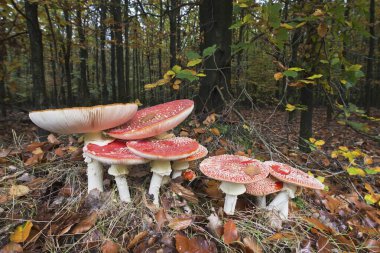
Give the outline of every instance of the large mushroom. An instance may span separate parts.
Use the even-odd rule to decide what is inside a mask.
[[[261,163],[260,161],[243,156],[231,155],[220,155],[207,158],[201,162],[200,167],[201,172],[210,178],[222,181],[220,188],[225,194],[224,211],[226,214],[233,215],[238,195],[243,194],[246,190],[245,184],[252,183],[263,179],[267,177],[269,173],[268,168]]]
[[[192,161],[200,159],[204,157],[208,154],[208,152],[207,148],[202,145],[199,145],[199,147],[197,151],[193,154],[192,155],[185,158],[180,159],[173,162],[172,167],[173,172],[172,175],[172,179],[174,179],[180,176],[181,176],[182,172],[187,169],[189,168],[189,162]]]
[[[112,137],[119,139],[130,140],[135,140],[147,138],[159,135],[179,125],[192,111],[194,107],[194,101],[185,99],[183,100],[177,100],[142,109],[138,111],[131,121],[116,128],[110,130],[106,133]]]
[[[33,123],[42,128],[51,132],[62,134],[84,133],[84,139],[85,145],[91,142],[103,145],[108,143],[113,140],[108,140],[104,141],[101,131],[121,125],[131,119],[135,114],[137,110],[137,104],[111,104],[109,105],[102,105],[90,107],[80,107],[57,109],[53,109],[29,112],[29,116]],[[88,192],[94,189],[98,189],[99,191],[103,191],[103,173],[101,163],[92,159],[87,157],[85,160],[87,164],[88,186]]]
[[[284,182],[283,188],[281,192],[276,196],[268,206],[268,210],[277,210],[279,213],[281,219],[288,219],[288,206],[289,198],[294,198],[297,186],[320,190],[324,189],[324,185],[319,181],[313,177],[302,171],[290,166],[289,165],[273,161],[266,161],[265,163],[269,168],[270,175],[283,182]]]
[[[95,144],[89,143],[84,149],[84,153],[89,157],[102,163],[111,164],[110,168],[108,170],[108,174],[115,176],[115,179],[121,201],[125,202],[127,203],[131,201],[128,183],[125,176],[129,174],[129,166],[132,165],[143,164],[149,162],[149,160],[138,156],[129,151],[126,145],[125,141],[118,140],[114,140],[114,141],[104,146],[100,146]]]
[[[157,140],[155,139],[149,140],[131,141],[127,143],[127,147],[129,148],[132,153],[150,160],[152,160],[151,165],[151,170],[153,173],[150,184],[149,190],[149,194],[153,195],[154,201],[153,199],[154,204],[159,205],[159,191],[163,177],[171,175],[171,166],[170,161],[178,160],[189,156],[196,152],[199,148],[199,144],[195,140],[185,137],[174,137],[176,138]]]
[[[270,176],[268,177],[263,179],[259,181],[249,184],[246,185],[246,193],[251,195],[256,196],[256,203],[257,207],[261,208],[265,208],[266,206],[266,197],[267,195],[281,191],[283,187],[283,182],[274,178]]]

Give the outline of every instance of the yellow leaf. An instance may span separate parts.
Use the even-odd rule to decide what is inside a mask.
[[[37,148],[31,152],[36,155],[45,153],[43,151],[39,146],[38,148]]]
[[[339,150],[346,152],[348,151],[348,148],[345,146],[339,146]]]
[[[171,70],[169,70],[165,73],[164,77],[164,79],[166,79],[168,78],[165,78],[165,75],[170,77],[175,75],[175,72]]]
[[[331,154],[331,158],[337,158],[339,153],[338,151],[333,151]]]
[[[172,87],[174,90],[179,90],[180,86],[179,85],[174,83]]]
[[[367,155],[364,157],[364,163],[365,165],[369,165],[373,164],[373,160],[372,157],[371,157]]]
[[[296,106],[289,104],[287,104],[286,107],[286,111],[290,111],[290,112],[295,110],[296,108]]]
[[[281,22],[280,27],[290,30],[294,29],[294,27],[286,23],[282,23]]]
[[[31,229],[33,225],[31,221],[26,221],[25,224],[17,226],[15,230],[10,236],[10,240],[11,242],[20,243],[25,241],[28,237],[30,233]]]
[[[314,13],[311,15],[318,17],[325,15],[324,14],[322,10],[318,9],[316,9]]]
[[[150,89],[152,89],[158,86],[155,84],[146,84],[145,86],[144,84],[144,89],[149,90]]]
[[[211,128],[210,130],[214,135],[219,136],[220,136],[220,131],[216,128]]]
[[[155,84],[158,86],[161,86],[168,83],[170,81],[167,79],[162,79],[158,80]]]
[[[24,185],[12,185],[12,186],[9,191],[9,195],[13,197],[18,197],[23,196],[29,193],[30,192],[30,188]]]
[[[274,79],[277,81],[283,78],[283,73],[282,72],[278,72],[274,74]]]
[[[312,137],[310,137],[309,140],[311,143],[315,143],[316,141],[316,139]]]
[[[317,146],[323,146],[325,143],[325,141],[323,140],[317,140],[314,144]]]
[[[176,79],[174,83],[176,85],[182,84],[181,83],[182,81],[180,79]]]
[[[317,29],[318,35],[322,38],[324,38],[326,35],[328,30],[328,26],[324,23],[320,23]]]
[[[348,170],[346,171],[350,174],[348,175],[358,175],[363,177],[366,176],[366,172],[365,174],[364,170],[361,169],[356,167],[350,167],[346,169]]]
[[[316,179],[322,183],[324,183],[325,179],[325,177],[320,176],[319,175]]]

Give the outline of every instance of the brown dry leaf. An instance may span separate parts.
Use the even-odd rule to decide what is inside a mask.
[[[181,137],[188,137],[189,135],[190,134],[186,131],[181,131],[179,135]]]
[[[37,155],[42,154],[45,152],[40,148],[42,147],[40,147],[36,148],[36,149],[32,151],[32,154]]]
[[[209,197],[217,199],[223,198],[223,193],[219,190],[220,182],[219,182],[215,180],[209,180],[206,185],[206,187],[205,191]]]
[[[157,223],[156,230],[158,231],[162,230],[161,229],[168,220],[167,217],[166,212],[164,208],[162,208],[155,214],[155,218]]]
[[[0,248],[0,253],[22,253],[23,251],[23,249],[20,244],[12,242],[10,242],[1,249]]]
[[[118,253],[119,251],[119,245],[110,240],[106,240],[106,242],[102,245],[101,250],[102,253]]]
[[[270,241],[274,241],[288,239],[293,239],[297,237],[292,233],[288,232],[284,232],[282,233],[276,233],[271,236],[268,237],[263,240],[264,243],[266,243]]]
[[[263,253],[264,251],[263,249],[257,241],[257,240],[253,238],[249,238],[247,237],[243,239],[243,242],[245,246],[246,250],[247,253]]]
[[[193,129],[194,133],[200,134],[204,134],[206,131],[206,129],[204,128],[198,127]]]
[[[12,150],[13,149],[8,148],[6,149],[0,149],[0,158],[4,158],[8,156]]]
[[[213,113],[209,115],[203,122],[204,125],[208,126],[212,124],[216,121],[216,115],[217,114]]]
[[[91,229],[95,224],[97,220],[98,216],[99,215],[95,212],[92,212],[89,216],[80,222],[76,225],[74,227],[71,232],[73,234],[77,234],[84,233]]]
[[[56,149],[55,148],[54,152],[57,156],[62,157],[63,157],[65,153],[64,152],[65,148],[64,147],[60,147]]]
[[[34,142],[30,144],[26,147],[26,151],[31,152],[40,147],[44,146],[47,142]]]
[[[274,74],[274,79],[277,81],[283,78],[283,73],[282,72],[278,72]]]
[[[327,167],[330,166],[330,162],[328,158],[325,157],[321,159],[323,166]]]
[[[2,204],[6,202],[10,199],[8,196],[4,195],[0,195],[0,204]]]
[[[320,23],[317,29],[318,35],[322,38],[324,38],[326,35],[328,30],[328,26],[324,23]]]
[[[28,166],[33,165],[38,163],[42,160],[44,153],[38,153],[40,154],[35,154],[31,157],[26,160],[24,164],[26,165],[24,166]]]
[[[260,174],[260,172],[261,172],[259,168],[254,166],[248,166],[244,169],[244,173],[250,176],[254,176]]]
[[[30,188],[28,186],[22,185],[12,185],[9,191],[9,195],[12,197],[19,197],[27,195],[30,191]]]
[[[17,226],[15,230],[10,236],[10,240],[11,242],[20,243],[25,242],[29,235],[33,224],[31,221],[26,221],[24,224]]]
[[[229,219],[224,225],[223,236],[223,240],[225,244],[231,244],[231,243],[239,240],[239,237],[237,229],[235,224],[233,220]]]
[[[54,134],[49,134],[47,138],[48,142],[55,145],[59,145],[61,142],[56,138]]]
[[[224,148],[222,147],[220,148],[215,151],[215,155],[222,155],[227,153],[227,150]]]
[[[181,230],[185,229],[192,224],[192,218],[190,217],[178,217],[173,219],[169,222],[168,227],[174,230]]]
[[[200,237],[198,236],[191,239],[190,239],[183,235],[179,234],[178,233],[175,237],[176,243],[176,248],[179,253],[210,253],[217,252],[216,247],[214,243],[205,239],[206,238]]]
[[[198,203],[199,201],[196,195],[190,190],[177,183],[171,183],[171,185],[170,187],[172,191],[176,193],[176,194],[193,203]]]
[[[219,129],[217,128],[211,128],[210,131],[210,133],[211,131],[214,135],[219,136],[221,135]]]
[[[218,140],[220,141],[219,142],[223,147],[227,148],[229,144],[228,145],[228,141],[222,138]]]
[[[333,246],[329,241],[329,239],[324,236],[320,234],[318,239],[317,241],[317,245],[318,253],[328,253],[332,251],[333,250]]]
[[[322,202],[329,211],[334,214],[337,213],[338,213],[339,209],[346,208],[347,208],[348,203],[337,198],[333,197],[329,195],[326,195],[325,198]]]
[[[303,219],[312,225],[313,225],[313,227],[323,232],[330,233],[336,233],[329,227],[328,227],[322,223],[322,222],[315,218],[309,217],[304,217]]]
[[[369,252],[377,253],[380,252],[380,240],[378,240],[370,239],[366,241],[365,244],[366,247]]]
[[[207,143],[208,143],[212,141],[214,139],[210,136],[205,140],[202,142]]]
[[[364,158],[364,164],[367,165],[372,165],[373,164],[373,160],[372,157],[368,156],[367,154]]]
[[[148,231],[142,231],[144,232],[140,232],[136,235],[134,237],[128,244],[127,246],[127,250],[132,248],[136,245],[148,235]]]

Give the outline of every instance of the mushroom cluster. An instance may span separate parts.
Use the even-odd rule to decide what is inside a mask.
[[[170,162],[172,161],[175,172],[171,177],[175,178],[181,175],[181,171],[189,167],[188,162],[207,156],[207,149],[194,140],[186,137],[177,137],[164,133],[174,128],[187,118],[194,108],[193,100],[182,99],[164,103],[137,111],[137,104],[119,104],[89,107],[82,107],[51,110],[35,111],[29,114],[32,121],[38,126],[49,131],[62,134],[85,133],[83,153],[87,165],[88,185],[88,191],[95,189],[103,192],[103,171],[102,164],[110,165],[108,171],[115,179],[121,201],[130,203],[131,199],[128,184],[126,178],[130,166],[150,162],[153,174],[149,189],[149,194],[153,195],[154,204],[159,205],[159,190],[164,176],[170,176],[172,171]]]
[[[294,198],[297,186],[320,190],[324,189],[324,185],[313,177],[302,171],[282,163],[271,161],[262,162],[254,159],[235,155],[220,155],[207,158],[201,162],[200,169],[205,175],[213,179],[221,181],[220,190],[225,193],[224,212],[230,215],[234,214],[235,207],[238,195],[245,193],[256,196],[256,203],[259,208],[265,208],[268,210],[273,210],[279,213],[279,217],[283,220],[288,218],[288,208],[289,198]],[[265,196],[276,192],[280,192],[272,201],[267,207]]]

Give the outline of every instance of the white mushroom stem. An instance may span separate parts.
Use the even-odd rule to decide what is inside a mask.
[[[257,207],[261,208],[265,208],[266,206],[266,197],[265,195],[263,196],[257,196],[255,202]]]
[[[189,168],[189,162],[185,161],[174,161],[172,167],[173,172],[172,175],[172,179],[174,179],[181,176],[183,171]]]
[[[223,181],[220,186],[220,189],[226,194],[225,198],[224,207],[224,212],[229,215],[233,215],[234,213],[235,208],[237,200],[237,196],[244,193],[246,190],[246,188],[244,184],[235,183],[227,182]]]
[[[111,165],[108,171],[109,174],[115,176],[115,179],[121,201],[127,203],[131,202],[130,191],[129,193],[129,188],[125,175],[128,175],[129,171],[128,172],[128,167],[125,165]]]
[[[286,220],[288,218],[289,202],[289,198],[294,198],[297,186],[292,184],[284,184],[283,189],[280,193],[277,194],[277,195],[268,206],[267,209],[270,210],[274,210],[278,211],[279,215],[282,220]]]
[[[153,173],[150,184],[149,190],[149,194],[153,195],[153,203],[157,206],[159,206],[159,190],[164,176],[169,176],[171,172],[171,168],[170,161],[156,160],[151,162],[151,170]]]
[[[85,156],[84,155],[85,161],[87,164],[88,189],[88,193],[89,192],[94,189],[101,191],[99,192],[103,192],[103,168],[101,163],[95,160]],[[95,133],[88,133],[84,135],[84,144],[85,146],[90,143],[94,143],[98,145],[104,145],[108,144],[108,143],[113,140],[108,139],[104,139],[100,131]]]

